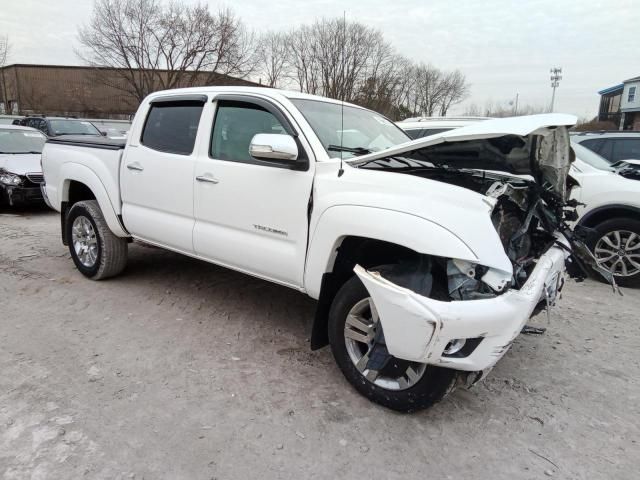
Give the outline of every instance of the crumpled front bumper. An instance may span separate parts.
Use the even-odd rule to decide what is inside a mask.
[[[362,281],[373,299],[380,316],[387,348],[390,354],[398,358],[466,371],[480,371],[489,369],[503,356],[528,320],[537,305],[548,296],[554,297],[564,277],[565,261],[569,254],[568,249],[553,245],[538,261],[524,286],[519,290],[512,289],[495,298],[444,302],[425,297],[384,279],[379,273],[365,270],[358,265],[354,271]],[[476,339],[480,341],[468,356],[459,357],[442,355],[446,347],[453,339]],[[568,247],[568,241],[559,235],[557,240]]]

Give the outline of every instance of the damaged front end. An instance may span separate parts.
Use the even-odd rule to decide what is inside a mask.
[[[484,265],[481,257],[477,262],[429,255],[429,269],[422,274],[432,276],[429,291],[416,291],[406,279],[415,273],[396,271],[393,277],[382,272],[368,271],[357,265],[355,271],[371,295],[379,313],[387,349],[390,355],[406,360],[443,366],[469,372],[480,372],[491,368],[504,354],[530,317],[542,308],[553,305],[564,283],[565,265],[572,276],[585,278],[587,265],[594,267],[595,261],[584,244],[584,232],[572,232],[569,224],[576,220],[575,203],[569,200],[570,190],[576,183],[568,174],[573,157],[566,125],[541,125],[525,133],[490,133],[491,120],[482,123],[482,129],[464,128],[447,135],[418,142],[386,155],[369,155],[354,163],[356,167],[377,169],[416,176],[461,187],[478,193],[489,207],[490,219],[512,267],[511,271]]]

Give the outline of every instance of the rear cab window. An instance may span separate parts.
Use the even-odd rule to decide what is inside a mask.
[[[167,99],[160,99],[152,102],[141,136],[141,144],[151,149],[163,152],[184,155],[191,155],[194,149],[196,137],[206,97],[201,98]]]

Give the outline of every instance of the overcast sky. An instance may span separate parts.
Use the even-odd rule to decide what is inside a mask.
[[[250,28],[260,31],[268,29],[286,30],[301,23],[311,22],[319,16],[341,16],[346,10],[347,19],[361,22],[381,30],[398,51],[415,61],[429,62],[442,69],[461,69],[471,85],[471,94],[464,104],[453,109],[451,113],[462,113],[464,105],[472,102],[482,106],[488,101],[505,102],[519,94],[521,104],[548,105],[551,97],[549,70],[553,65],[563,67],[563,78],[557,93],[556,110],[584,117],[597,113],[599,90],[640,74],[639,32],[640,22],[640,0],[366,0],[348,2],[333,0],[253,0],[225,2],[199,0],[215,10],[230,5]],[[7,34],[13,47],[10,63],[79,64],[73,49],[77,47],[77,27],[86,22],[91,14],[93,0],[0,0],[0,35]],[[183,0],[187,3],[198,3],[198,0]]]

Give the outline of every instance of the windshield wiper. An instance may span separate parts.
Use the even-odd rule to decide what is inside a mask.
[[[372,152],[372,151],[363,147],[348,147],[336,145],[329,145],[326,149],[330,151],[347,152],[362,155],[367,154]]]
[[[70,133],[62,133],[54,135],[56,136],[77,136],[86,135],[97,136],[101,136],[101,135],[93,133],[81,132],[72,132]]]

